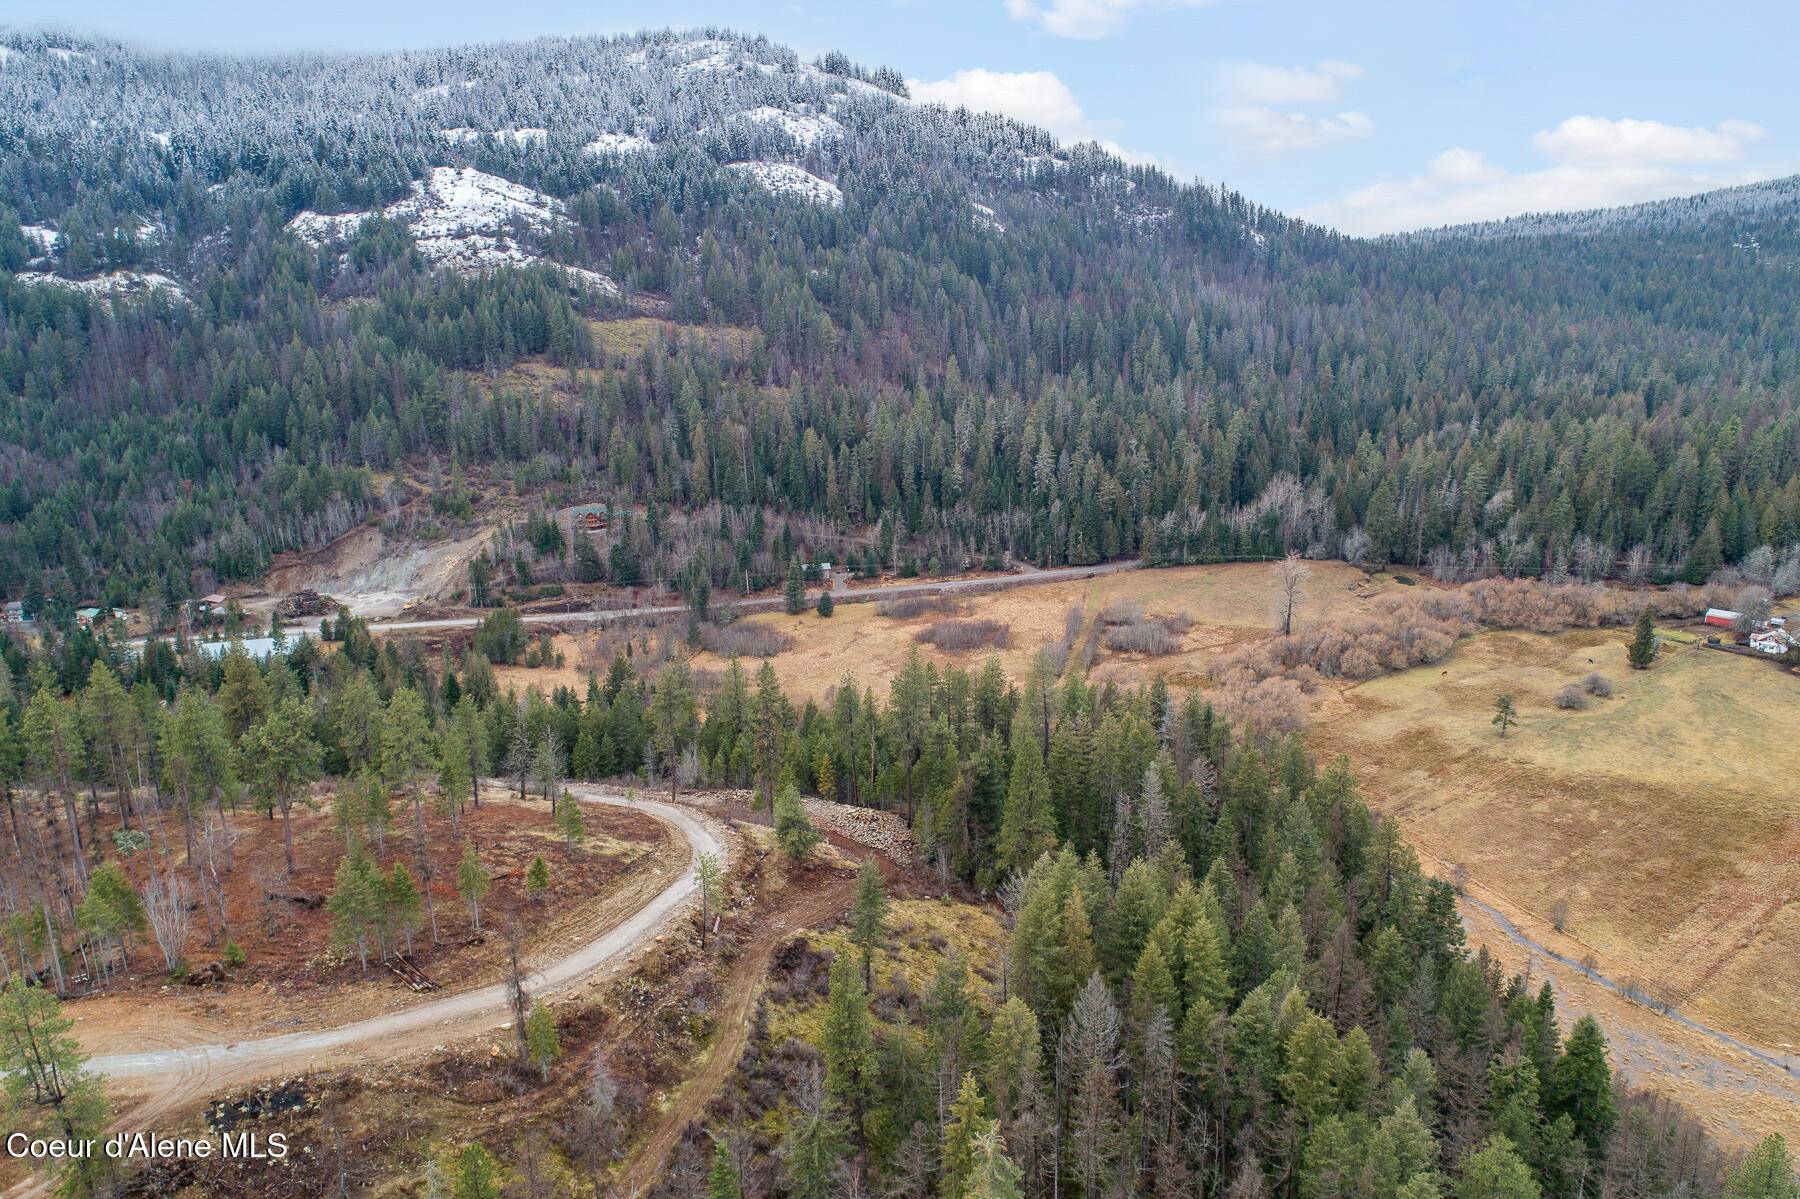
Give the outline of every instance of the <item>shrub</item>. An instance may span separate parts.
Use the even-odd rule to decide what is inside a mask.
[[[1557,692],[1554,701],[1558,709],[1571,710],[1585,710],[1589,705],[1588,694],[1575,684],[1570,684]]]
[[[1609,698],[1613,693],[1613,684],[1604,676],[1596,672],[1588,674],[1582,684],[1585,691],[1590,695],[1601,698]]]
[[[1135,600],[1115,600],[1104,607],[1100,614],[1101,623],[1109,626],[1138,624],[1144,620],[1144,612],[1142,603]]]
[[[985,647],[1002,648],[1010,644],[1010,627],[1002,622],[983,619],[949,620],[936,622],[916,634],[916,640],[948,652],[961,653]]]
[[[1109,650],[1157,655],[1173,653],[1181,648],[1182,641],[1181,634],[1160,618],[1146,618],[1133,623],[1108,625],[1104,637],[1104,643]]]
[[[738,622],[726,626],[704,625],[700,631],[701,644],[707,650],[721,656],[772,657],[792,647],[793,639],[779,630],[750,622]]]
[[[241,946],[235,941],[227,941],[222,952],[223,963],[228,967],[241,967],[247,960],[247,955]]]

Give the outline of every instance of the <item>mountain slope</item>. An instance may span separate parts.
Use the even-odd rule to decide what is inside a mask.
[[[1289,220],[1224,189],[1185,184],[1004,119],[912,103],[894,71],[866,71],[834,55],[810,64],[766,40],[712,30],[377,55],[261,58],[150,54],[95,40],[1,32],[0,265],[17,273],[0,285],[0,591],[54,608],[90,598],[164,603],[264,569],[276,551],[314,546],[428,489],[424,534],[503,493],[527,508],[605,501],[635,512],[588,548],[519,533],[481,570],[515,588],[567,579],[727,588],[776,584],[795,558],[948,569],[1012,554],[1050,564],[1132,555],[1173,562],[1298,550],[1424,564],[1442,574],[1643,571],[1705,579],[1718,565],[1800,542],[1800,430],[1792,219],[1780,200],[1755,208],[1755,252],[1732,245],[1745,209],[1680,225],[1632,218],[1595,231],[1360,242]],[[634,312],[707,334],[637,338]]]

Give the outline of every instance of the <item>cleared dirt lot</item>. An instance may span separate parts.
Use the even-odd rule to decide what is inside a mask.
[[[248,964],[230,972],[224,986],[187,987],[168,983],[147,951],[134,954],[135,970],[113,980],[102,992],[70,1002],[68,1012],[89,1052],[116,1052],[208,1039],[229,1040],[316,1028],[397,1010],[420,1002],[420,997],[377,963],[363,972],[352,955],[330,949],[330,913],[284,901],[264,902],[264,884],[285,894],[322,896],[329,891],[343,844],[325,812],[296,816],[296,872],[284,878],[279,824],[247,814],[237,823],[236,866],[227,885],[233,936],[247,951]],[[587,840],[574,850],[561,841],[542,802],[519,803],[498,789],[488,789],[481,809],[466,812],[461,833],[475,841],[495,884],[483,904],[484,931],[477,933],[453,884],[463,841],[437,816],[429,824],[435,879],[433,890],[443,944],[432,946],[429,925],[416,934],[413,958],[446,993],[496,981],[502,976],[503,939],[497,931],[510,909],[519,915],[527,956],[543,957],[588,938],[592,928],[633,909],[684,866],[687,852],[657,822],[635,811],[599,808],[587,814]],[[410,815],[397,818],[380,861],[414,863]],[[546,858],[552,882],[543,902],[521,899],[524,871],[537,854]],[[189,959],[197,966],[217,958],[217,947],[204,945],[198,917]]]

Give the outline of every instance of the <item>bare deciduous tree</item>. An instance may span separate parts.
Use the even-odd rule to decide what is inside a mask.
[[[1553,927],[1558,933],[1566,932],[1571,909],[1566,899],[1559,898],[1552,903],[1549,910],[1549,916]]]
[[[1609,574],[1614,564],[1615,556],[1611,548],[1585,535],[1575,538],[1573,549],[1576,571],[1582,581],[1591,583]]]
[[[1306,600],[1306,584],[1311,571],[1298,553],[1290,552],[1277,566],[1275,574],[1275,616],[1284,636],[1292,634],[1294,619],[1299,607]]]
[[[1639,543],[1632,546],[1625,554],[1622,569],[1623,579],[1633,585],[1640,585],[1648,580],[1652,564],[1651,551],[1645,543]]]
[[[142,894],[145,912],[152,934],[168,970],[173,973],[183,960],[190,926],[190,911],[185,889],[178,874],[165,870],[154,876]]]

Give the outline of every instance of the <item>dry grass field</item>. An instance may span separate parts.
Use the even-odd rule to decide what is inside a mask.
[[[1649,672],[1630,671],[1625,661],[1626,629],[1539,634],[1488,631],[1463,639],[1445,661],[1356,685],[1326,683],[1313,694],[1307,735],[1320,756],[1349,755],[1368,801],[1396,817],[1433,870],[1466,869],[1472,890],[1540,942],[1675,1005],[1693,1019],[1784,1054],[1800,1050],[1800,792],[1800,681],[1769,664],[1706,650],[1691,637],[1670,635],[1663,659]],[[997,653],[1008,674],[1021,678],[1040,648],[1061,642],[1067,610],[1079,602],[1086,613],[1078,651],[1105,605],[1122,600],[1191,619],[1177,652],[1156,657],[1098,649],[1089,678],[1132,683],[1161,671],[1176,687],[1204,687],[1206,667],[1220,654],[1271,632],[1271,565],[1247,564],[1139,571],[963,597],[954,618],[1005,621],[1011,642]],[[769,660],[790,693],[821,698],[848,674],[881,692],[913,649],[935,662],[978,668],[990,650],[951,655],[915,640],[942,612],[900,619],[880,615],[875,604],[840,604],[834,617],[765,615],[748,618],[789,635],[793,645]],[[1766,1126],[1755,1104],[1778,1101],[1763,1083],[1709,1085],[1696,1071],[1748,1068],[1732,1052],[1619,999],[1596,997],[1637,1078],[1718,1099],[1705,1113],[1715,1128]],[[1302,620],[1353,613],[1399,584],[1340,564],[1315,563]],[[584,683],[585,634],[557,638],[570,663],[565,670],[505,672],[520,687]],[[1576,712],[1555,706],[1555,693],[1597,671],[1615,690]],[[1494,699],[1513,692],[1522,721],[1504,740],[1491,723]],[[1471,907],[1473,939],[1520,956],[1490,933]],[[695,666],[717,672],[725,663],[702,653]],[[1568,914],[1559,933],[1551,916],[1564,903]]]
[[[1399,818],[1411,842],[1447,866],[1461,865],[1509,910],[1546,926],[1558,902],[1568,905],[1566,953],[1592,952],[1606,974],[1636,983],[1707,1023],[1777,1048],[1800,1043],[1800,910],[1789,906],[1800,891],[1800,740],[1795,737],[1800,682],[1767,664],[1693,647],[1675,647],[1649,672],[1630,671],[1624,660],[1626,632],[1586,630],[1554,636],[1492,632],[1465,639],[1446,661],[1322,695],[1312,722],[1312,740],[1324,754],[1348,753],[1370,802]],[[1596,670],[1614,682],[1616,693],[1582,711],[1561,710],[1552,702],[1556,691]],[[1496,696],[1513,692],[1522,720],[1504,740],[1490,722]]]
[[[873,603],[838,604],[834,616],[766,614],[745,618],[782,631],[793,639],[793,647],[770,660],[785,687],[793,694],[821,698],[848,674],[881,693],[914,648],[939,665],[955,662],[974,670],[994,651],[1010,676],[1022,679],[1039,649],[1061,642],[1067,610],[1079,602],[1085,609],[1084,639],[1106,604],[1135,600],[1151,615],[1185,614],[1193,620],[1177,653],[1153,656],[1098,649],[1090,677],[1097,681],[1137,682],[1161,671],[1174,686],[1200,687],[1205,666],[1221,653],[1272,631],[1272,564],[1251,563],[1127,571],[1088,579],[1044,584],[961,598],[959,617],[998,620],[1010,627],[1010,643],[1005,649],[952,654],[916,642],[917,633],[946,616],[933,612],[908,619],[884,618]],[[1314,562],[1303,614],[1307,619],[1359,609],[1373,596],[1396,585],[1386,576],[1371,577],[1341,562]],[[704,653],[695,660],[697,668],[723,669],[724,661]]]

